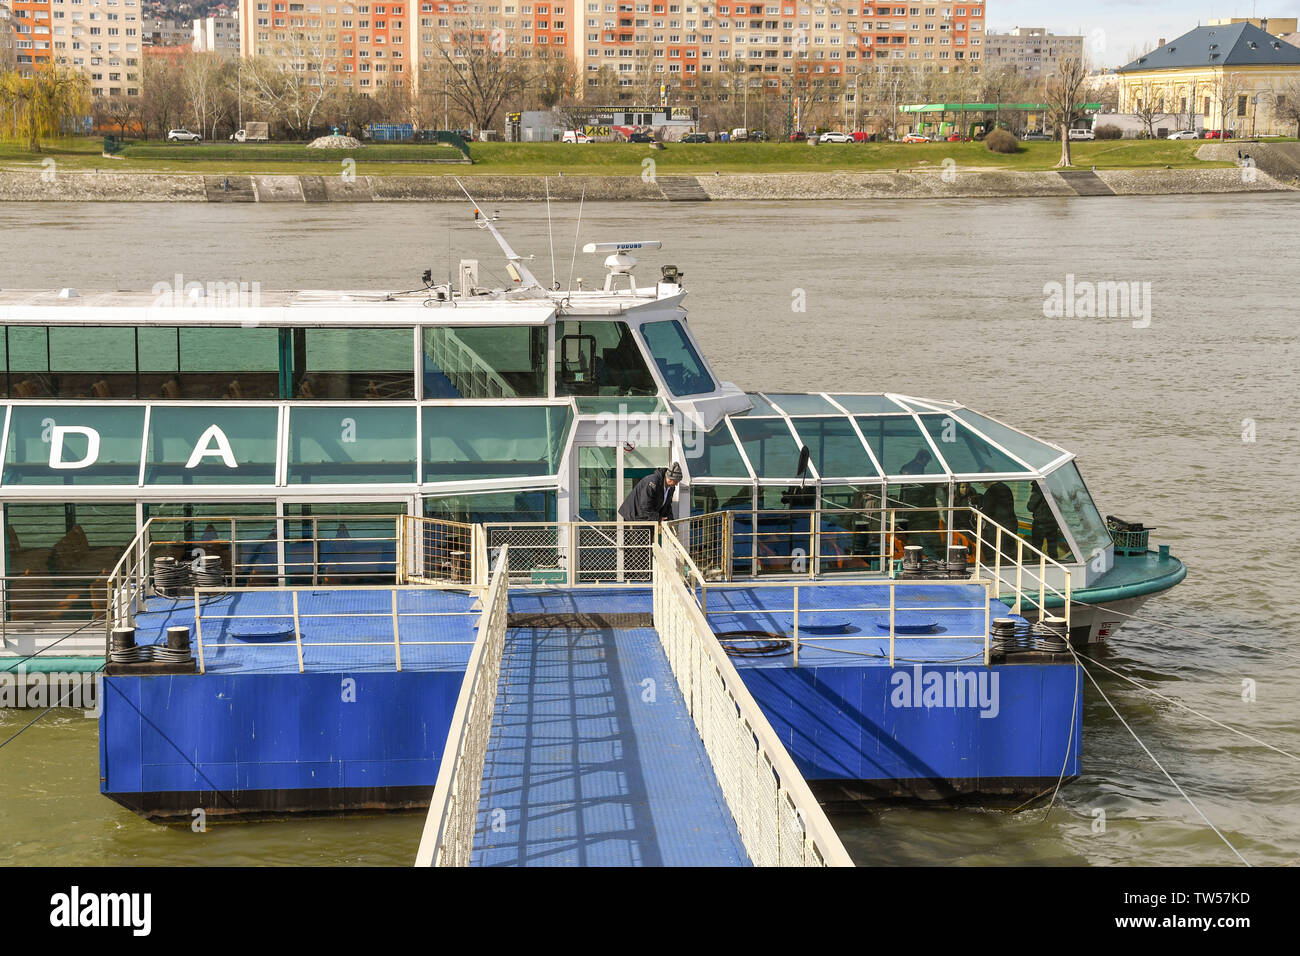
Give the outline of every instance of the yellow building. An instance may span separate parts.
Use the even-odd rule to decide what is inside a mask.
[[[1246,21],[1227,25],[1202,26],[1119,68],[1119,112],[1133,114],[1152,109],[1164,125],[1182,129],[1228,130],[1235,136],[1289,135],[1294,132],[1295,122],[1285,118],[1284,107],[1300,99],[1300,49]]]

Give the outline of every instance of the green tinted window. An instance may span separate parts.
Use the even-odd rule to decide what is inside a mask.
[[[135,503],[115,504],[83,503],[36,503],[14,502],[4,506],[7,574],[15,576],[71,575],[72,579],[66,586],[60,585],[57,610],[52,610],[49,601],[37,601],[34,606],[14,599],[7,611],[10,620],[33,619],[48,622],[54,618],[85,619],[102,614],[104,603],[104,576],[116,563],[136,534]]]
[[[10,397],[19,398],[54,397],[55,387],[49,374],[48,329],[43,327],[9,326],[6,331],[9,390]]]
[[[141,343],[142,389],[147,397],[157,394],[164,398],[203,399],[275,399],[280,395],[279,330],[273,328],[213,327],[186,327],[178,329],[142,330]]]
[[[508,327],[427,327],[423,332],[424,398],[526,398],[547,396],[547,330],[545,326],[512,326]]]
[[[874,476],[876,471],[869,458],[851,423],[845,416],[834,418],[794,418],[792,422],[801,439],[810,449],[812,463],[823,478],[836,478]]]
[[[748,478],[749,472],[724,419],[712,431],[702,434],[697,431],[687,431],[683,438],[683,445],[693,477],[730,478]]]
[[[97,484],[134,485],[138,483],[143,428],[144,408],[137,406],[16,406],[12,409],[3,479],[4,484],[76,485]]]
[[[971,426],[1021,459],[1034,468],[1042,468],[1061,458],[1064,452],[1034,439],[998,422],[965,408],[952,411],[954,417]]]
[[[51,378],[59,398],[136,398],[136,330],[132,327],[103,327],[55,326],[48,329]]]
[[[411,329],[300,328],[291,330],[293,356],[292,397],[304,399],[337,400],[373,399],[405,399],[414,397],[414,365],[413,334]]]
[[[900,405],[883,395],[870,395],[834,394],[830,396],[840,405],[853,414],[897,413],[903,411]]]
[[[543,476],[557,473],[572,419],[571,410],[566,406],[428,406],[423,409],[424,482],[432,482],[515,476]]]
[[[278,414],[276,408],[255,408],[214,405],[197,407],[158,405],[151,410],[146,463],[145,480],[147,484],[275,484],[276,474]]]
[[[425,516],[469,523],[484,522],[543,522],[556,520],[556,492],[552,490],[529,490],[466,494],[424,498],[424,510]]]
[[[649,322],[641,326],[641,332],[667,386],[674,395],[689,395],[715,391],[716,386],[679,321]]]
[[[1045,480],[1048,490],[1055,500],[1065,522],[1083,553],[1077,557],[1086,562],[1110,546],[1112,542],[1107,527],[1087,490],[1075,463],[1070,462],[1048,475]]]
[[[291,484],[316,483],[409,483],[415,480],[416,433],[415,408],[344,406],[315,408],[297,407],[290,410],[288,480]]]
[[[963,425],[952,415],[935,414],[921,416],[922,421],[947,464],[950,471],[955,474],[1025,472],[1023,466]]]
[[[657,389],[637,343],[626,323],[610,321],[556,322],[556,395],[654,395]]]
[[[758,478],[795,478],[797,469],[800,449],[783,419],[759,419],[737,418],[731,420],[737,435]]]
[[[910,416],[894,417],[855,417],[864,436],[887,475],[908,474],[944,474],[944,470],[935,457],[916,422]]]
[[[781,394],[769,393],[769,398],[778,405],[788,415],[811,415],[842,414],[830,402],[820,395],[788,393]]]

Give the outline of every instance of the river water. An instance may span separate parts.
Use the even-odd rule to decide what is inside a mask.
[[[961,401],[1073,450],[1102,512],[1145,521],[1190,567],[1187,582],[1144,607],[1143,616],[1186,629],[1128,624],[1094,659],[1223,722],[1300,755],[1300,601],[1294,588],[1300,484],[1300,351],[1294,317],[1300,282],[1291,262],[1300,200],[1290,195],[816,203],[589,204],[583,212],[580,240],[659,239],[664,252],[644,257],[643,281],[664,261],[684,269],[692,326],[718,374],[751,390],[882,390]],[[834,821],[860,864],[1232,864],[1237,859],[1200,812],[1254,865],[1300,860],[1300,760],[1263,749],[1095,668],[1105,694],[1200,810],[1180,796],[1091,685],[1086,688],[1082,778],[1063,789],[1054,810],[887,809]],[[0,287],[152,288],[158,282],[244,279],[274,288],[416,288],[425,267],[445,277],[449,258],[480,257],[483,277],[504,275],[489,237],[469,225],[466,207],[443,205],[243,205],[0,204]],[[146,823],[98,794],[96,723],[66,709],[46,717],[0,752],[0,864],[410,864],[423,822],[422,814],[220,825],[203,834]],[[1149,293],[1150,317],[1045,317],[1046,288],[1080,282],[1134,282]],[[502,204],[503,227],[543,281],[552,278],[545,205]],[[563,283],[570,275],[577,206],[554,206],[555,272]],[[0,709],[0,740],[36,714]],[[578,251],[573,274],[599,282],[602,264]]]

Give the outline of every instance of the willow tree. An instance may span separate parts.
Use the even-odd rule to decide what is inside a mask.
[[[35,72],[30,78],[13,72],[0,75],[0,109],[15,116],[15,136],[27,141],[30,152],[41,153],[41,140],[59,134],[63,119],[87,113],[89,98],[89,83],[82,73],[61,67],[55,66]]]

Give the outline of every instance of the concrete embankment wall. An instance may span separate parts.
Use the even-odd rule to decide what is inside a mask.
[[[950,169],[919,172],[851,172],[666,176],[651,182],[636,176],[550,176],[549,193],[556,200],[621,201],[711,200],[831,200],[1207,194],[1288,190],[1296,187],[1271,175],[1262,162],[1248,174],[1237,168],[1030,172]],[[464,194],[452,176],[359,176],[347,181],[342,176],[160,174],[68,171],[49,176],[37,171],[0,171],[0,201],[227,202],[343,202],[464,201]],[[548,185],[542,176],[484,176],[464,177],[477,201],[485,203],[543,199]],[[1235,160],[1236,144],[1218,146]],[[1283,160],[1271,159],[1268,164],[1282,172]],[[1296,151],[1297,174],[1300,178],[1300,151]]]

